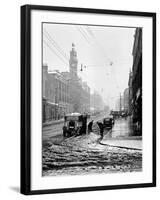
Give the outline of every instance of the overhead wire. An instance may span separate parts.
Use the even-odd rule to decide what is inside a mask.
[[[85,35],[84,32],[79,28],[81,27],[76,27],[76,29],[80,32],[82,36],[87,42],[88,43],[90,43],[88,39]]]
[[[55,55],[64,63],[66,64],[64,65],[68,65],[68,63],[61,58],[57,53],[47,42],[48,41],[43,40],[44,44],[52,51],[53,54],[54,52],[54,56]]]
[[[48,35],[48,38],[52,41],[55,46],[55,49],[56,47],[58,51],[68,60],[69,59],[67,55],[58,44],[54,39],[52,34],[52,37],[44,28],[44,32]]]
[[[44,34],[46,38],[51,45],[51,46],[45,41],[44,42],[47,47],[64,63],[68,65],[68,62],[67,64],[66,60],[69,61],[69,60],[66,54],[65,53],[57,43],[54,39],[53,36],[52,36],[45,30],[44,29]],[[93,32],[90,27],[86,26],[87,27],[76,27],[77,29],[85,40],[86,41],[90,44],[90,38],[91,36],[93,40],[101,51],[103,55],[104,56],[106,61],[108,61],[111,65],[111,61],[108,57],[104,51],[103,47],[100,45],[95,36]],[[107,66],[105,63],[105,66],[95,65],[85,65],[88,67],[103,67]],[[115,82],[117,86],[117,88],[119,88],[117,82],[115,75],[115,72],[113,68],[112,67],[114,76],[115,79]],[[51,47],[52,46],[54,47],[54,49]],[[55,48],[56,50],[56,51],[54,50]],[[57,54],[59,53],[60,55]],[[111,66],[110,64],[109,66]]]
[[[44,35],[49,42],[53,44],[52,45],[58,52],[62,57],[64,60],[69,61],[69,59],[67,55],[65,53],[53,38],[53,36],[51,36],[45,29],[44,31]]]
[[[80,26],[82,27],[79,27],[80,29],[83,33],[89,42],[90,44],[90,39],[84,27]]]
[[[119,88],[115,74],[113,63],[108,57],[105,52],[103,48],[99,43],[97,40],[96,36],[95,35],[89,26],[86,26],[85,28],[88,33],[93,39],[93,40],[99,48],[100,49],[102,53],[105,58],[105,60],[109,62],[110,65],[108,66],[112,66],[113,76],[115,80],[115,83],[118,90]]]
[[[100,43],[98,41],[95,35],[91,29],[90,27],[86,26],[85,28],[88,33],[92,38],[95,43],[96,44],[103,55],[105,59],[105,61],[109,62],[110,64],[112,62],[111,59],[109,59],[104,50]]]

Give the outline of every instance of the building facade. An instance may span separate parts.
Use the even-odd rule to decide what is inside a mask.
[[[118,111],[124,111],[124,95],[120,93],[120,94],[116,101],[115,106],[115,110]]]
[[[138,134],[142,135],[142,29],[140,28],[136,28],[133,48],[132,54],[133,56],[133,61],[132,72],[130,72],[129,83],[129,101],[132,118],[133,123],[134,123]]]
[[[42,107],[43,113],[42,117],[44,122],[51,120],[57,120],[63,117],[64,117],[65,114],[74,112],[78,112],[82,113],[91,111],[90,110],[90,89],[86,82],[82,82],[82,81],[78,76],[78,64],[77,53],[75,49],[75,45],[73,43],[72,46],[72,50],[70,51],[69,68],[69,72],[60,72],[57,70],[52,71],[54,72],[49,72],[48,70],[48,66],[44,64],[42,68],[43,74],[42,92],[43,94]]]
[[[75,46],[72,42],[72,50],[70,51],[69,68],[69,97],[70,95],[69,101],[72,106],[73,110],[71,111],[80,113],[89,112],[90,110],[90,89],[86,82],[82,82],[82,81],[78,76],[78,62],[77,53],[75,49]]]
[[[77,79],[78,66],[78,62],[77,53],[75,49],[75,45],[76,44],[72,43],[72,50],[70,52],[69,66],[69,70],[71,78],[73,79]]]
[[[68,82],[63,75],[57,71],[55,71],[51,73],[48,72],[48,66],[43,66],[43,103],[42,101],[43,107],[43,122],[51,120],[54,120],[62,118],[67,112],[68,114],[71,106],[69,103],[69,86]]]
[[[124,103],[124,111],[128,113],[129,111],[129,88],[126,88],[124,91],[123,97]]]
[[[95,90],[93,94],[91,94],[91,107],[93,111],[100,111],[104,110],[104,106],[105,106],[102,98],[100,94],[96,91]]]
[[[129,76],[128,86],[129,90],[129,113],[131,116],[132,112],[132,71],[130,71]]]
[[[48,66],[46,65],[44,65],[42,71],[43,69],[43,73],[42,90],[42,94],[43,98],[42,105],[43,117],[42,115],[43,122],[56,118],[55,114],[56,112],[56,108],[57,106],[55,102],[55,89],[54,84],[55,86],[55,81],[54,77],[50,76],[48,73]]]

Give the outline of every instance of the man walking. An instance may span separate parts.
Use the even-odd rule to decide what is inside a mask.
[[[88,128],[88,133],[92,132],[92,128],[94,120],[93,119],[90,123],[89,121]]]
[[[103,123],[99,122],[97,122],[98,126],[99,126],[101,138],[103,138],[103,136],[104,128]]]

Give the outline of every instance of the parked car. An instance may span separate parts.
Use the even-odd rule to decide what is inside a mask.
[[[115,121],[114,116],[113,115],[109,115],[109,119],[110,117],[112,121],[112,125],[114,125]]]
[[[104,128],[108,129],[112,129],[113,124],[113,120],[112,117],[107,117],[103,119],[103,122]]]
[[[64,118],[63,135],[65,137],[69,137],[74,135],[78,135],[85,134],[87,129],[87,115],[83,115],[79,113],[70,113],[72,114],[67,114]]]

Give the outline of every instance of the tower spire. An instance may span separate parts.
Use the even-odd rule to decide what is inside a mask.
[[[75,45],[76,44],[72,43],[72,50],[70,52],[69,66],[70,72],[72,78],[76,78],[77,76],[77,68],[78,64],[77,53],[75,49]]]

